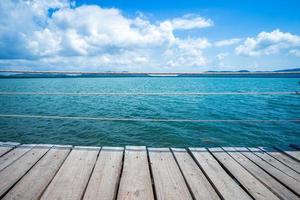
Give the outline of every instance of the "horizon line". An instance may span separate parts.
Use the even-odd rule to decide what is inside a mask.
[[[114,74],[135,75],[183,75],[212,74],[300,74],[300,70],[298,71],[243,71],[212,71],[192,72],[129,72],[125,71],[119,72],[103,72],[91,71],[87,72],[81,71],[51,71],[45,70],[47,71],[33,70],[0,70],[0,73],[12,73],[33,74],[100,74],[98,75],[104,74],[102,75],[109,74]]]

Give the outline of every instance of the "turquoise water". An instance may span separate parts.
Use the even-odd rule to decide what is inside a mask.
[[[50,119],[7,117],[0,117],[0,141],[13,141],[25,143],[46,143],[84,145],[108,145],[112,146],[135,145],[184,147],[185,146],[259,146],[283,145],[293,143],[300,143],[300,122],[200,122],[153,122],[131,121],[110,121],[63,119]],[[0,114],[8,115],[66,116],[87,117],[173,119],[259,119],[270,120],[300,118],[300,95],[223,95],[189,96],[182,95],[174,96],[116,96],[44,95],[2,95],[0,97]],[[103,93],[143,93],[218,92],[280,92],[300,90],[298,83],[299,79],[293,78],[187,78],[158,77],[153,78],[58,78],[24,79],[0,79],[0,92],[37,92],[54,93],[59,92],[64,93],[90,93],[94,92]]]

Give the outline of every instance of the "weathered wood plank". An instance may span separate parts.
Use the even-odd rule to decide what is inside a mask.
[[[91,147],[90,148],[84,147],[75,147],[71,152],[58,172],[45,191],[41,197],[41,199],[46,200],[78,200],[82,198],[85,189],[91,173],[95,164],[98,153],[100,148],[96,147],[95,148]]]
[[[26,145],[21,145],[14,149],[13,149],[4,155],[0,157],[0,171],[7,167],[8,166],[16,160],[32,149],[35,145],[28,145],[24,144]]]
[[[38,200],[47,186],[50,182],[67,156],[70,151],[71,146],[59,147],[54,146],[53,148],[48,151],[42,159],[38,161],[35,165],[16,185],[5,195],[3,199],[8,200],[20,199],[31,200]]]
[[[19,143],[7,142],[1,142],[0,147],[0,157],[2,156],[14,148],[19,145]]]
[[[223,199],[253,199],[225,172],[225,171],[213,157],[205,148],[190,148],[190,150],[200,166],[218,190]]]
[[[266,162],[262,159],[256,155],[246,148],[236,148],[236,149],[249,159],[255,163],[266,171],[274,177],[279,181],[292,190],[299,195],[300,195],[300,182],[295,179],[282,172],[282,171],[274,167],[267,162]]]
[[[275,149],[277,149],[282,152],[289,156],[295,160],[298,160],[296,161],[300,162],[300,151],[296,150],[297,149],[292,149],[288,147],[286,148],[279,147],[275,147]]]
[[[24,174],[48,151],[51,147],[52,146],[44,146],[46,145],[41,146],[37,145],[26,154],[19,159],[13,163],[8,167],[4,169],[0,172],[0,197],[4,195]]]
[[[97,161],[91,177],[84,196],[83,200],[97,200],[95,199],[104,200],[111,200],[115,199],[121,171],[122,165],[122,161],[124,148],[116,147],[102,147]]]
[[[220,148],[209,148],[209,150],[226,168],[244,187],[255,199],[263,200],[274,199],[279,199],[277,196],[266,187],[258,180],[251,174],[238,163],[228,154],[222,149]]]
[[[251,151],[256,155],[276,168],[280,170],[284,173],[291,177],[292,178],[296,179],[300,184],[300,174],[295,171],[282,163],[265,152],[258,148],[247,148]]]
[[[260,149],[264,151],[281,162],[289,167],[295,171],[299,173],[300,173],[300,163],[295,160],[291,158],[285,154],[273,148],[267,147],[260,147]]]
[[[156,194],[158,199],[183,199],[181,200],[188,199],[192,199],[192,197],[187,186],[178,166],[171,152],[168,148],[149,148],[148,150],[149,154],[150,162],[153,175]]]
[[[227,148],[223,148],[227,153],[239,163],[249,172],[263,183],[274,193],[282,199],[289,200],[294,200],[298,199],[299,200],[300,198],[280,183],[270,175],[251,161],[249,159],[239,152],[232,147],[225,147]]]
[[[172,148],[173,153],[184,176],[186,180],[189,185],[195,199],[215,200],[220,199],[220,198],[201,170],[189,154],[185,149]]]
[[[154,196],[151,182],[150,171],[148,163],[147,153],[145,147],[141,147],[127,146],[125,150],[125,155],[123,169],[121,178],[120,183],[117,199],[122,200],[131,200],[138,199],[145,200],[149,199],[150,200],[154,199]]]

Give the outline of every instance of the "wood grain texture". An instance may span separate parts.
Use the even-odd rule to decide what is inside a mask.
[[[220,148],[209,148],[209,150],[226,168],[244,187],[255,199],[260,200],[266,200],[275,199],[279,200],[279,198],[264,185],[250,173],[238,163],[228,154],[222,149]]]
[[[103,147],[101,150],[94,169],[90,180],[83,199],[86,200],[111,200],[115,199],[117,191],[117,187],[119,183],[119,178],[121,171],[122,165],[122,161],[124,148],[112,147]]]
[[[299,162],[300,162],[300,151],[292,148],[287,147],[287,148],[278,147],[278,146],[275,148],[284,153],[293,159]]]
[[[173,153],[184,176],[186,180],[189,185],[195,199],[199,199],[214,200],[220,199],[220,198],[201,170],[189,154],[185,149],[172,148]]]
[[[153,175],[156,194],[158,199],[192,199],[192,197],[187,186],[178,166],[171,152],[168,148],[149,148],[148,151],[149,153],[150,163]]]
[[[8,166],[19,158],[32,149],[35,145],[21,145],[16,148],[13,149],[4,155],[0,157],[0,171],[7,167]]]
[[[300,182],[300,174],[295,171],[286,165],[279,161],[262,150],[258,148],[247,148],[251,151],[256,155],[276,168],[280,170],[284,173]]]
[[[0,142],[0,157],[2,156],[14,148],[19,145],[19,143],[5,142]]]
[[[253,162],[255,163],[263,169],[270,174],[280,182],[292,190],[299,195],[300,195],[300,183],[295,179],[282,172],[282,171],[274,167],[267,162],[266,162],[262,159],[256,155],[252,153],[249,149],[245,148],[236,148],[236,149]]]
[[[144,200],[163,199],[211,199],[215,200],[224,199],[267,199],[300,200],[300,180],[299,176],[300,162],[294,157],[299,151],[291,148],[280,151],[275,148],[239,148],[235,147],[213,148],[192,148],[188,150],[181,148],[150,148],[135,146],[127,146],[124,152],[124,147],[91,147],[87,146],[75,147],[64,145],[20,145],[16,143],[6,143],[0,142],[0,147],[9,147],[8,151],[0,157],[0,198],[5,200],[19,199],[32,200],[43,199],[54,200],[58,199],[63,200],[79,199],[87,200],[140,199]]]
[[[209,178],[213,183],[218,190],[223,199],[252,199],[225,171],[214,158],[205,148],[190,148],[190,150],[197,161],[198,163],[205,172]]]
[[[47,186],[50,182],[67,156],[71,149],[67,147],[65,148],[60,148],[54,147],[48,151],[42,159],[38,161],[35,165],[16,185],[5,195],[3,199],[8,200],[22,199],[27,200],[38,200]]]
[[[239,163],[250,173],[267,186],[271,191],[282,199],[289,200],[293,200],[300,199],[300,198],[291,191],[286,187],[280,183],[270,175],[242,154],[236,150],[232,147],[225,147],[227,148],[223,148],[227,153]]]
[[[298,173],[300,173],[300,163],[297,161],[291,158],[285,154],[273,148],[267,147],[269,148],[264,147],[260,147],[261,150],[265,151],[265,152],[281,162],[282,163],[286,165]]]
[[[96,161],[97,156],[100,148],[92,148],[88,149],[84,148],[74,148],[71,152],[63,164],[60,169],[43,194],[41,198],[43,200],[78,200],[82,198],[83,194]]]
[[[8,167],[4,169],[0,172],[0,198],[7,191],[24,175],[25,175],[28,170],[45,154],[51,147],[49,146],[35,146],[34,148],[30,150],[27,154],[23,156],[15,162],[13,163]]]
[[[125,150],[124,164],[117,198],[119,200],[132,200],[136,199],[147,200],[153,200],[154,198],[150,174],[150,170],[148,164],[147,152],[145,147],[127,146]]]

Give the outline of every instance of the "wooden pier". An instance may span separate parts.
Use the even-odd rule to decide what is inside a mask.
[[[176,199],[180,200],[191,199],[235,199],[239,200],[246,199],[300,199],[300,147],[296,145],[285,148],[245,148],[229,147],[207,148],[151,148],[131,146],[124,147],[87,147],[83,146],[24,144],[0,142],[0,199],[15,199],[30,200],[34,199],[51,200],[76,200],[82,199],[86,200],[139,199],[143,200],[160,199]]]

